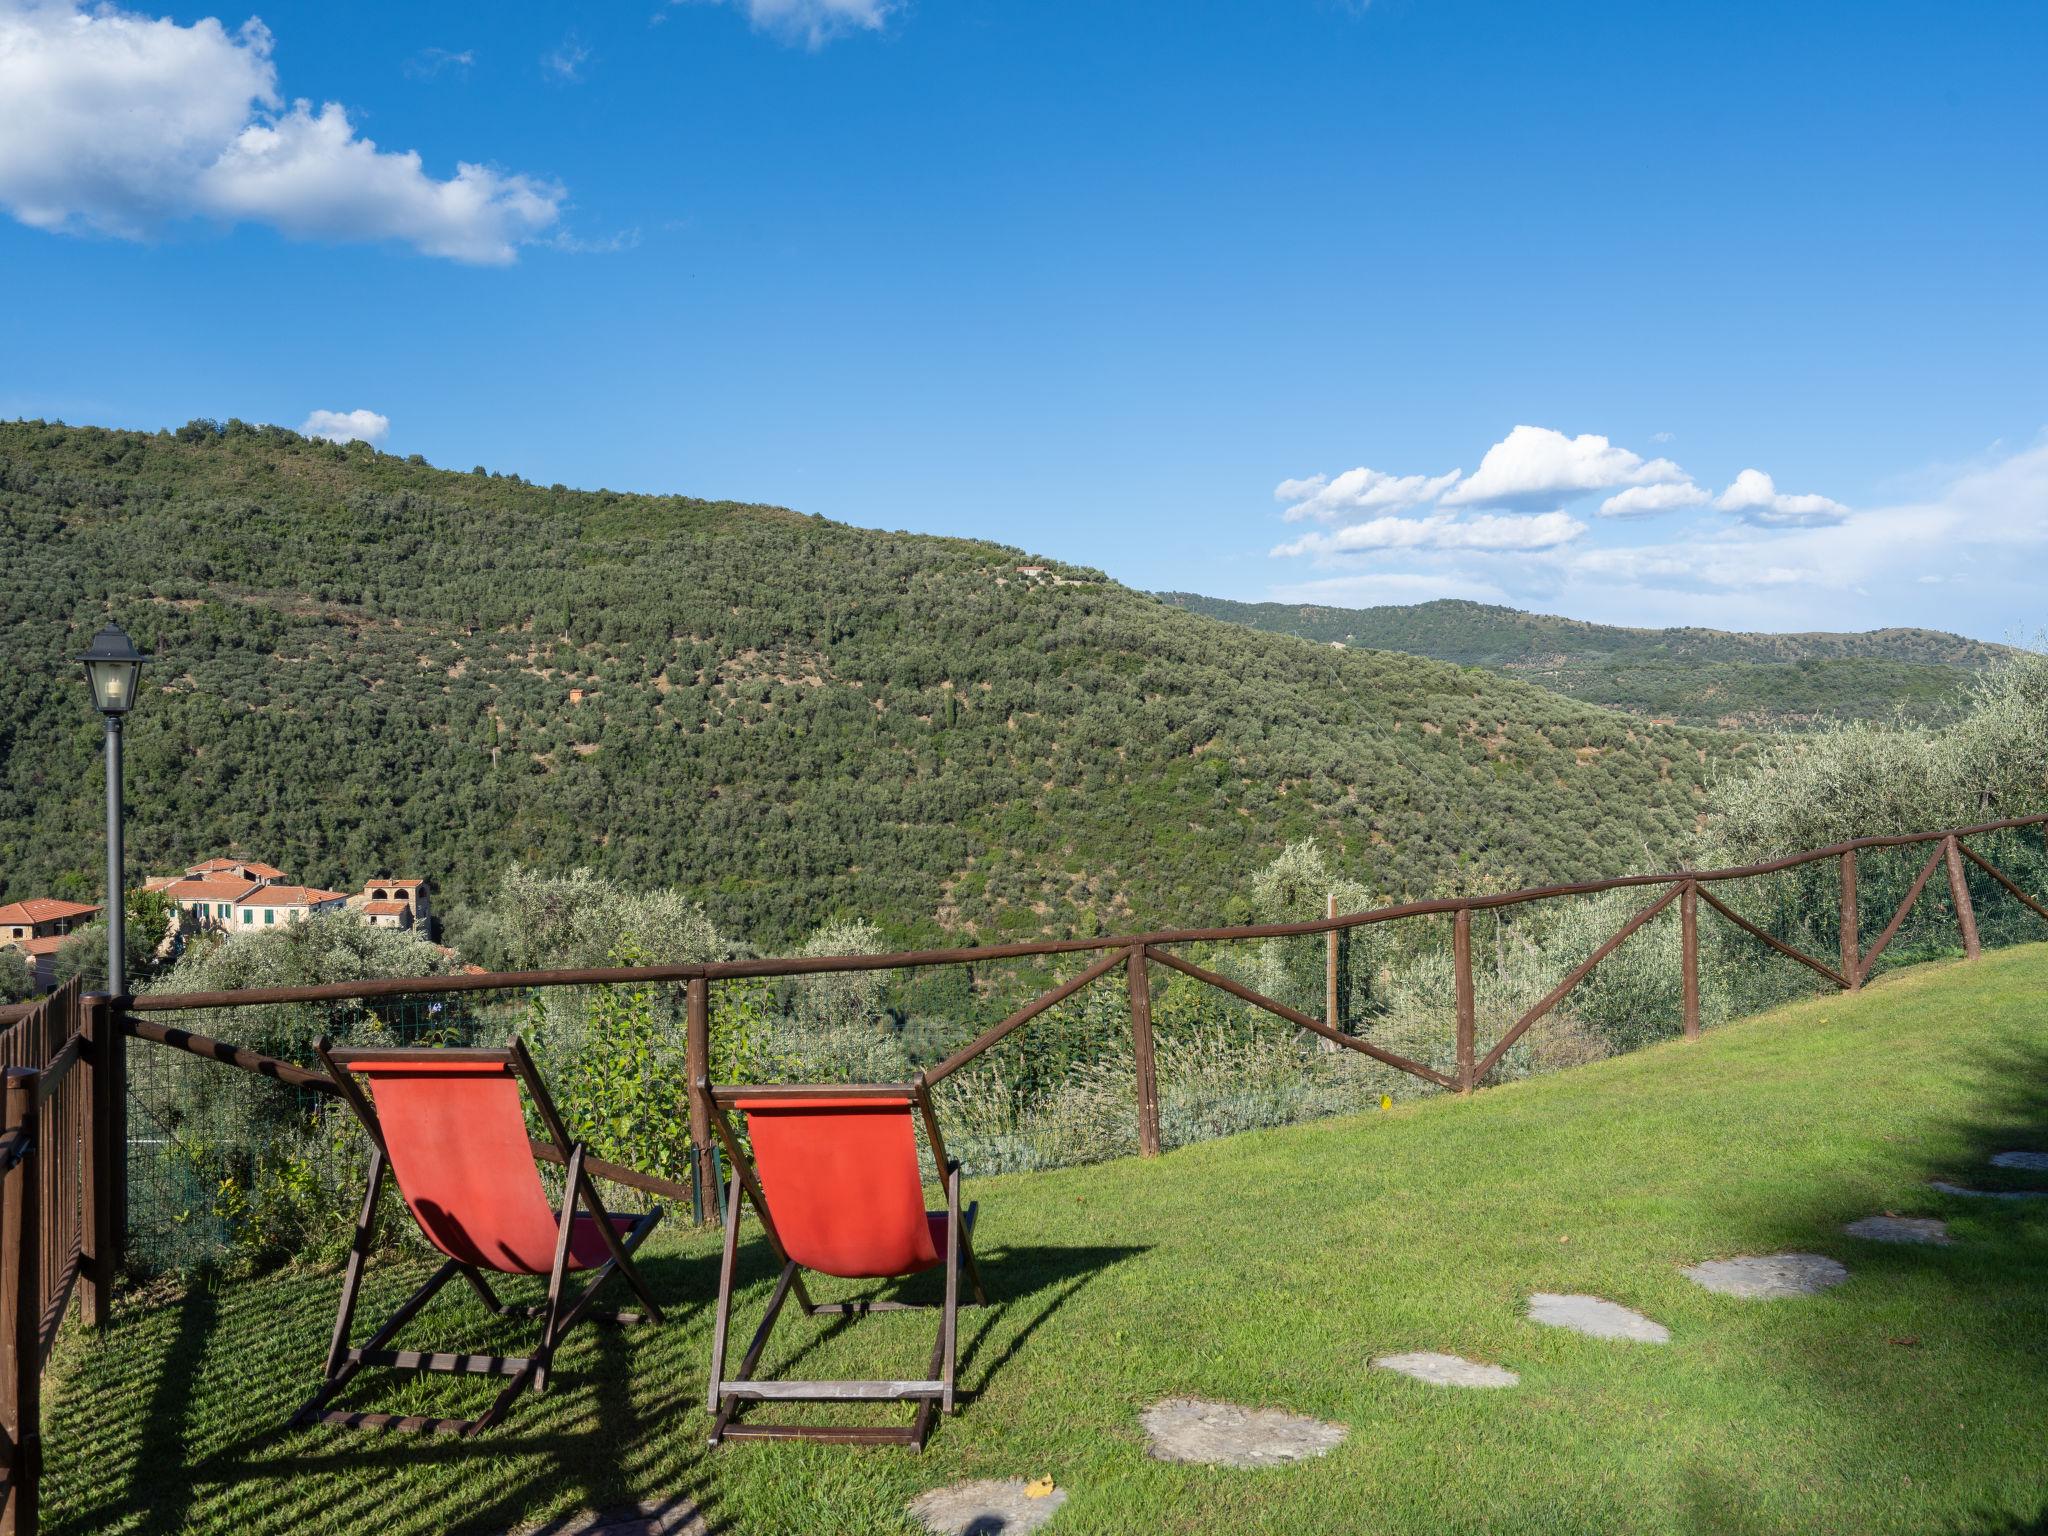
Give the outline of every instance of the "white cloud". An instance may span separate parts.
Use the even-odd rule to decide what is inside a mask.
[[[580,83],[583,78],[583,68],[593,56],[593,52],[573,31],[540,57],[543,74],[551,79],[566,84]]]
[[[890,16],[901,8],[902,0],[728,0],[744,10],[754,27],[790,42],[800,43],[814,50],[839,37],[858,32],[883,30]],[[701,3],[701,0],[670,0],[670,4]]]
[[[1817,494],[1792,495],[1778,492],[1771,476],[1759,470],[1744,469],[1714,503],[1718,509],[1742,515],[1746,521],[1771,526],[1814,526],[1842,522],[1850,510],[1841,503]]]
[[[197,217],[263,223],[297,239],[396,240],[430,254],[476,263],[504,263],[557,222],[564,192],[558,185],[465,162],[449,180],[428,176],[416,152],[387,153],[357,134],[340,103],[285,102],[279,91],[269,29],[253,19],[231,32],[213,17],[185,25],[107,6],[84,10],[75,0],[0,0],[0,206],[34,228],[142,239],[179,220]]]
[[[1675,441],[1675,434],[1670,431],[1659,431],[1651,434],[1650,441],[1660,446]]]
[[[1616,487],[1681,481],[1687,478],[1677,464],[1662,458],[1647,461],[1596,433],[1570,437],[1551,429],[1518,424],[1503,440],[1489,448],[1477,471],[1442,497],[1444,505],[1528,505]]]
[[[1569,542],[1586,531],[1586,525],[1560,510],[1538,515],[1478,515],[1462,519],[1443,512],[1417,519],[1388,515],[1328,532],[1312,532],[1270,551],[1275,556],[1326,556],[1398,549],[1409,550],[1524,551],[1552,548]]]
[[[311,412],[299,429],[304,436],[321,438],[338,443],[361,441],[373,444],[381,443],[388,435],[390,424],[389,417],[364,409],[357,409],[345,412],[317,409]]]
[[[1601,610],[1625,622],[1670,622],[1681,613],[1695,622],[1805,628],[1827,623],[1851,628],[1929,621],[1918,605],[1937,590],[1954,590],[1958,578],[1925,580],[1930,566],[1982,560],[2029,572],[2048,551],[2048,435],[2027,449],[1959,471],[1926,500],[1860,511],[1789,514],[1804,521],[1743,520],[1711,539],[1624,548],[1578,549],[1562,556],[1579,610]],[[1981,601],[1948,613],[1950,626],[1982,615]],[[1763,486],[1751,480],[1737,500],[1764,495]],[[2000,581],[1987,575],[1971,584],[1979,593]],[[2017,589],[2030,604],[2032,592],[2023,579]]]
[[[1710,499],[1707,492],[1688,480],[1631,487],[1607,498],[1598,510],[1602,517],[1626,517],[1647,515],[1705,505]]]
[[[1396,511],[1433,501],[1461,478],[1458,469],[1437,477],[1418,475],[1394,476],[1362,466],[1340,474],[1333,481],[1320,474],[1303,479],[1283,480],[1274,490],[1275,499],[1292,502],[1282,516],[1288,522],[1310,519],[1327,522],[1354,511]]]
[[[1824,496],[1787,494],[1760,470],[1738,475],[1718,497],[1683,474],[1612,487],[1598,520],[1576,505],[1535,515],[1477,512],[1448,504],[1467,485],[1397,516],[1387,507],[1292,530],[1273,555],[1313,561],[1320,579],[1271,589],[1280,601],[1393,602],[1466,595],[1603,622],[1781,630],[1917,624],[2006,639],[2038,626],[2034,572],[2048,556],[2048,430],[2017,452],[2000,442],[1967,463],[1929,466],[1909,477],[1911,499],[1855,510]],[[1275,494],[1290,507],[1327,498],[1342,477],[1313,476],[1281,484]],[[1731,516],[1685,517],[1668,524],[1626,514],[1715,504],[1729,508]],[[1362,502],[1404,478],[1364,471],[1349,494]]]

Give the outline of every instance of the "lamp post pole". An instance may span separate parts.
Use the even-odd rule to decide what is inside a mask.
[[[107,984],[105,995],[87,998],[82,1026],[91,1035],[91,1138],[83,1156],[88,1178],[83,1239],[90,1241],[90,1263],[81,1268],[87,1315],[96,1327],[108,1321],[111,1290],[126,1235],[127,1189],[126,1078],[125,1040],[116,1011],[126,996],[124,826],[122,739],[124,718],[133,705],[141,667],[152,658],[138,651],[122,628],[110,622],[95,635],[89,648],[76,659],[83,664],[96,708],[103,716],[107,812],[106,882]]]
[[[105,909],[108,941],[107,994],[115,999],[126,995],[127,985],[125,970],[125,910],[122,745],[122,721],[133,705],[140,669],[151,657],[137,651],[126,632],[111,622],[96,633],[89,648],[77,658],[84,666],[96,706],[104,719],[107,816],[107,876]]]
[[[115,714],[104,714],[107,848],[106,899],[107,927],[107,991],[111,997],[126,996],[125,948],[124,802],[123,798],[122,717]]]

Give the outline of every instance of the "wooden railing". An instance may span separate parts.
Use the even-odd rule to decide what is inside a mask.
[[[942,1081],[1051,1008],[1120,969],[1127,989],[1140,1153],[1155,1156],[1161,1147],[1150,985],[1151,966],[1169,968],[1346,1049],[1461,1095],[1481,1087],[1513,1046],[1634,934],[1675,905],[1681,925],[1681,1033],[1689,1040],[1700,1034],[1698,907],[1701,903],[1758,941],[1843,990],[1858,990],[1896,936],[1938,867],[1944,867],[1966,954],[1973,959],[1981,948],[1964,866],[1972,863],[2034,913],[2048,921],[2048,908],[1966,843],[1968,838],[2048,824],[2046,814],[1940,831],[1865,837],[1743,866],[1623,876],[1478,896],[1410,902],[1298,922],[1165,930],[1113,937],[1043,941],[887,954],[758,958],[690,964],[474,974],[136,997],[125,1001],[120,1017],[125,1032],[321,1092],[326,1080],[295,1065],[159,1022],[150,1015],[261,1005],[326,1002],[575,985],[674,983],[684,987],[690,1129],[701,1190],[717,1185],[707,1094],[715,986],[724,981],[928,967],[1072,954],[1098,955],[1078,974],[1035,997],[919,1075],[927,1086]],[[1325,935],[1332,946],[1347,931],[1384,922],[1443,915],[1451,916],[1455,1019],[1454,1068],[1449,1073],[1344,1030],[1338,1017],[1318,1018],[1173,952],[1177,946]],[[1483,1056],[1478,1051],[1471,933],[1473,914],[1636,887],[1653,890],[1650,899],[1506,1029]],[[1840,943],[1834,964],[1804,952],[1733,909],[1712,888],[1833,859],[1840,864]],[[1867,850],[1929,845],[1929,856],[1882,933],[1866,952],[1860,945],[1857,856]],[[625,1180],[675,1196],[688,1192],[669,1180]]]
[[[0,1431],[5,1434],[4,1504],[0,1504],[0,1534],[28,1536],[38,1528],[37,1493],[40,1471],[40,1384],[42,1373],[74,1295],[90,1323],[104,1323],[117,1226],[110,1184],[119,1161],[108,1107],[113,1086],[96,1047],[109,1028],[110,1012],[87,1006],[75,979],[0,1030],[0,1241]]]

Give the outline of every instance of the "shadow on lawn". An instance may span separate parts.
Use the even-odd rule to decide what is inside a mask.
[[[340,1277],[283,1275],[190,1294],[118,1320],[106,1340],[87,1343],[48,1425],[51,1531],[172,1533],[211,1523],[246,1535],[393,1526],[437,1531],[558,1533],[582,1528],[591,1510],[682,1520],[691,1511],[710,1532],[735,1529],[720,1509],[716,1454],[706,1451],[703,1400],[717,1257],[646,1253],[641,1267],[670,1315],[662,1329],[588,1327],[571,1336],[549,1392],[521,1399],[500,1426],[473,1440],[383,1432],[283,1427],[316,1384]],[[961,1378],[970,1402],[1067,1301],[1106,1268],[1143,1250],[1133,1247],[1014,1247],[993,1249],[979,1257],[993,1305],[962,1312]],[[497,1324],[455,1292],[407,1326],[400,1347],[530,1348],[532,1325]],[[774,1261],[757,1235],[742,1247],[742,1281],[751,1287],[736,1312],[735,1332],[749,1332]],[[366,1296],[357,1335],[417,1281],[420,1265],[386,1261],[381,1279],[390,1296]],[[380,1409],[409,1390],[392,1372],[367,1376],[349,1406]],[[801,1359],[846,1326],[846,1319],[819,1320],[794,1355]],[[572,1504],[579,1512],[521,1527],[531,1508]],[[496,1391],[495,1384],[435,1378],[431,1391]],[[1001,1353],[982,1359],[990,1338],[1001,1335]],[[473,1413],[473,1403],[423,1411]]]
[[[1926,1317],[1928,1295],[1938,1295],[1937,1334],[1895,1336],[1875,1318],[1870,1339],[1838,1338],[1842,1353],[1787,1354],[1783,1369],[1807,1372],[1803,1390],[1868,1448],[1864,1463],[1881,1471],[1900,1467],[1900,1456],[1915,1450],[1906,1414],[1919,1390],[1997,1390],[2015,1404],[2031,1401],[2048,1374],[2048,1235],[2048,1200],[2006,1200],[1949,1195],[1931,1187],[1934,1180],[1983,1191],[2048,1188],[2048,1175],[1993,1168],[1989,1158],[2001,1151],[2048,1151],[2048,1042],[2006,1048],[1976,1065],[1978,1113],[1945,1129],[1960,1146],[1935,1151],[1907,1146],[1881,1180],[1892,1189],[1891,1214],[1939,1217],[1966,1227],[1952,1245],[1894,1244],[1847,1237],[1843,1224],[1879,1212],[1869,1203],[1867,1177],[1851,1187],[1816,1186],[1804,1206],[1765,1211],[1740,1234],[1743,1252],[1816,1251],[1841,1259],[1851,1271],[1840,1298],[1875,1297],[1877,1306],[1918,1304]],[[1926,1529],[1952,1536],[2048,1536],[2048,1494],[2039,1478],[2022,1479],[2007,1501],[1978,1499],[1967,1515],[1931,1516]],[[1691,1525],[1704,1534],[1756,1529],[1743,1490],[1702,1468],[1690,1478]],[[1777,1301],[1747,1304],[1778,1307],[1796,1303]]]

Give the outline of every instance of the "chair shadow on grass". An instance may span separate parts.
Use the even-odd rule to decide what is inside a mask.
[[[1148,1251],[1145,1245],[1048,1246],[1028,1245],[977,1250],[976,1258],[990,1303],[986,1308],[971,1306],[963,1285],[958,1362],[958,1400],[971,1404],[1032,1335],[1092,1280],[1112,1266]],[[892,1299],[933,1304],[933,1327],[942,1284],[938,1271],[927,1271],[908,1279],[812,1298],[821,1301]],[[839,1314],[815,1321],[812,1334],[780,1358],[777,1369],[785,1373],[860,1323],[858,1314]],[[778,1268],[764,1243],[756,1243],[741,1264],[741,1278],[765,1283]],[[999,1321],[1022,1316],[1025,1320],[994,1359],[976,1369],[983,1347]],[[735,1307],[734,1333],[742,1345],[758,1315],[759,1307]],[[791,1320],[799,1328],[807,1321],[798,1314]]]
[[[1932,1188],[1933,1180],[1984,1191],[2048,1188],[2048,1174],[1993,1168],[1990,1157],[2008,1149],[2048,1152],[2048,1038],[1988,1055],[1973,1069],[1981,1085],[1976,1114],[1947,1128],[1962,1144],[1956,1151],[1904,1150],[1890,1178],[1895,1214],[1968,1221],[1971,1232],[1951,1245],[1893,1244],[1845,1237],[1843,1224],[1872,1214],[1865,1175],[1854,1186],[1817,1183],[1803,1204],[1774,1208],[1731,1232],[1728,1252],[1814,1251],[1840,1257],[1851,1271],[1841,1295],[1846,1302],[1855,1286],[1904,1281],[1937,1287],[1952,1316],[1999,1317],[1999,1326],[1939,1339],[1945,1376],[1965,1383],[2011,1382],[2017,1372],[2048,1381],[2048,1293],[2039,1282],[2048,1264],[2048,1200],[2005,1200],[1948,1195]],[[1807,1371],[1811,1396],[1876,1449],[1896,1442],[1898,1402],[1866,1388],[1838,1362],[1787,1354],[1781,1368]],[[2048,1489],[2023,1495],[2022,1508],[1980,1506],[1927,1527],[1941,1536],[2048,1536]],[[1702,1467],[1690,1474],[1690,1525],[1701,1533],[1739,1533],[1758,1527],[1746,1507],[1746,1494]],[[1919,1368],[1922,1339],[1890,1336],[1883,1343],[1905,1374]],[[1749,1304],[1776,1307],[1794,1304],[1775,1301]]]
[[[291,1414],[317,1384],[340,1276],[280,1276],[192,1290],[176,1301],[118,1318],[105,1339],[87,1342],[46,1425],[48,1529],[65,1535],[120,1528],[156,1536],[214,1518],[244,1534],[374,1526],[401,1511],[408,1522],[433,1531],[559,1533],[581,1528],[592,1512],[634,1511],[715,1532],[737,1528],[721,1509],[703,1405],[717,1256],[644,1252],[641,1267],[670,1316],[663,1328],[584,1327],[569,1337],[548,1392],[520,1399],[500,1426],[470,1440],[423,1434],[286,1427]],[[1144,1250],[1135,1246],[995,1246],[979,1256],[992,1306],[962,1311],[961,1396],[970,1403],[1065,1304],[1104,1270]],[[460,1291],[410,1323],[400,1346],[514,1350],[530,1346],[534,1324],[492,1321]],[[776,1262],[755,1228],[743,1245],[735,1331],[750,1330]],[[382,1372],[366,1378],[340,1407],[387,1408],[415,1382]],[[418,1282],[420,1264],[387,1260],[371,1274],[396,1297]],[[853,1320],[820,1319],[792,1358],[810,1355]],[[489,1378],[433,1378],[429,1391],[496,1392]],[[914,1278],[904,1299],[936,1286],[930,1274]],[[999,1353],[986,1357],[997,1324],[1009,1330]],[[533,1523],[535,1506],[575,1511]]]

